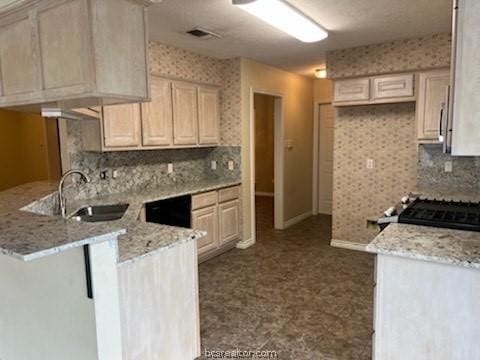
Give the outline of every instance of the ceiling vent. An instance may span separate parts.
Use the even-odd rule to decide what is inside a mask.
[[[191,35],[200,39],[207,39],[216,38],[220,38],[221,36],[208,30],[198,27],[196,28],[186,32]]]

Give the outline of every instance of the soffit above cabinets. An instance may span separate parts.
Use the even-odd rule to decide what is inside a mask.
[[[38,111],[43,107],[67,109],[136,102],[148,100],[150,95],[148,79],[146,9],[150,1],[137,0],[18,0],[0,7],[0,107],[26,111]]]

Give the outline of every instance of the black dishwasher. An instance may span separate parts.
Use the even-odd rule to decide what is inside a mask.
[[[189,195],[177,197],[153,202],[145,204],[146,216],[146,221],[152,223],[188,228],[191,228],[191,196]]]

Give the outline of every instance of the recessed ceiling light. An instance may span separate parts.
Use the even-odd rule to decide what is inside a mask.
[[[326,69],[316,69],[315,72],[315,77],[321,79],[323,79],[327,77],[327,73]]]
[[[307,43],[320,41],[328,37],[328,33],[322,27],[300,11],[285,1],[281,0],[232,0],[233,5],[235,5],[282,31],[302,41]]]

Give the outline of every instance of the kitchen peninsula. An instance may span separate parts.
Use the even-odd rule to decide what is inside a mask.
[[[120,220],[92,223],[57,217],[56,182],[41,182],[26,184],[0,193],[0,282],[3,288],[0,303],[1,320],[0,335],[2,342],[0,358],[5,359],[137,359],[160,357],[167,359],[194,359],[200,352],[198,295],[197,242],[206,232],[139,221],[145,203],[179,196],[203,193],[236,186],[239,182],[212,180],[188,184],[184,183],[164,189],[146,189],[92,198],[78,199],[67,204],[67,214],[71,215],[80,208],[85,206],[127,203],[128,208]]]

